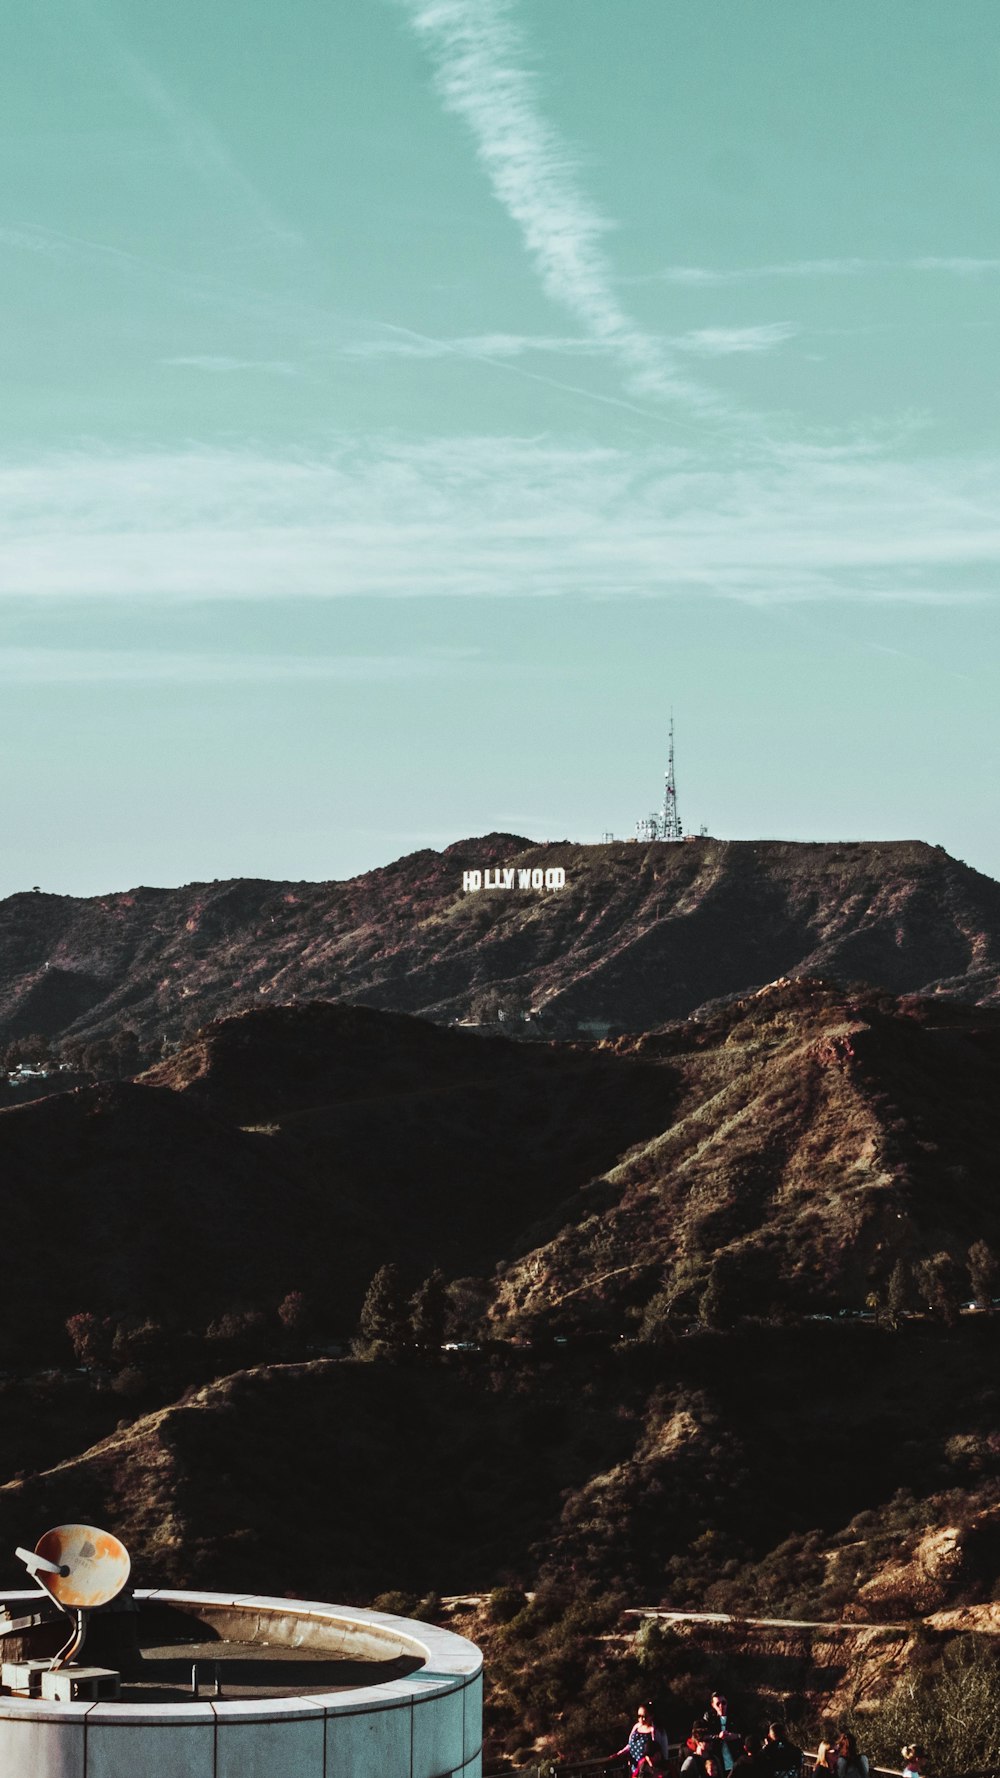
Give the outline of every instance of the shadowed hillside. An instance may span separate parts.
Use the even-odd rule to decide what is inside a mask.
[[[690,1322],[710,1307],[720,1326],[750,1314],[860,1306],[897,1263],[948,1253],[958,1265],[979,1236],[1000,1248],[994,1161],[1000,1136],[1000,1012],[947,1000],[914,1001],[797,978],[655,1034],[602,1045],[511,1044],[363,1008],[321,1003],[242,1014],[208,1026],[188,1047],[133,1082],[84,1088],[0,1112],[0,1197],[9,1252],[39,1255],[39,1205],[57,1235],[34,1266],[11,1270],[6,1286],[8,1348],[58,1340],[64,1318],[79,1311],[209,1319],[234,1305],[269,1310],[292,1288],[309,1291],[331,1336],[351,1333],[367,1282],[384,1260],[399,1261],[412,1288],[435,1267],[463,1280],[500,1331],[628,1331],[636,1314]]]
[[[165,889],[143,888],[86,899],[31,893],[0,902],[0,1036],[98,1036],[131,1027],[145,1044],[189,1034],[198,1024],[240,1007],[318,998],[347,1000],[450,1022],[541,1011],[543,1033],[573,1035],[589,1021],[615,1032],[642,1031],[687,1014],[700,1005],[788,974],[810,973],[840,980],[865,979],[896,992],[942,992],[984,1002],[997,997],[1000,974],[1000,885],[919,841],[820,845],[699,840],[681,844],[533,845],[518,836],[494,835],[411,856],[347,882],[287,884],[243,880]],[[500,865],[565,868],[565,891],[462,891],[462,870]]]
[[[323,1360],[247,1370],[188,1392],[182,1401],[140,1416],[77,1456],[0,1487],[0,1548],[11,1548],[28,1526],[74,1518],[112,1523],[133,1549],[140,1584],[192,1584],[362,1599],[391,1586],[422,1592],[487,1590],[506,1578],[597,1594],[613,1586],[621,1603],[830,1619],[885,1622],[987,1602],[1000,1586],[1000,1472],[995,1445],[997,1322],[988,1319],[953,1331],[911,1327],[900,1337],[867,1327],[754,1328],[741,1337],[739,1365],[731,1338],[705,1332],[668,1352],[639,1347],[539,1360],[523,1352],[371,1365]],[[302,1535],[310,1523],[325,1527],[318,1547]],[[920,1386],[919,1424],[911,1405]]]
[[[62,1349],[64,1318],[79,1311],[152,1315],[173,1325],[208,1320],[233,1306],[272,1307],[291,1288],[306,1288],[321,1307],[322,1325],[336,1336],[352,1332],[365,1287],[383,1259],[403,1261],[415,1284],[437,1265],[453,1276],[492,1271],[497,1259],[520,1252],[535,1221],[631,1145],[669,1122],[675,1087],[671,1071],[657,1061],[482,1039],[397,1015],[317,1003],[242,1015],[207,1028],[191,1046],[137,1081],[84,1088],[0,1112],[0,1197],[9,1252],[38,1253],[38,1265],[13,1270],[6,1281],[5,1345],[18,1351]],[[38,1206],[58,1237],[41,1253]]]

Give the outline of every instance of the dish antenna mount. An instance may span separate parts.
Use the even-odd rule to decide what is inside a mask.
[[[43,1533],[32,1552],[19,1546],[15,1552],[33,1578],[62,1610],[73,1620],[74,1628],[69,1640],[52,1661],[50,1670],[57,1671],[78,1656],[85,1640],[89,1612],[112,1601],[125,1588],[132,1564],[125,1546],[113,1535],[92,1526],[66,1523]]]

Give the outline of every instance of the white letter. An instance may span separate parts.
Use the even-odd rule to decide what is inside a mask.
[[[531,873],[531,882],[532,888],[542,888],[544,883],[544,871],[541,869],[534,869]]]
[[[531,885],[531,873],[530,869],[518,869],[518,887],[521,889],[529,889]]]
[[[505,868],[503,871],[503,885],[504,889],[513,887],[514,879],[514,872],[513,868]]]
[[[545,870],[545,885],[547,889],[562,889],[565,885],[565,870],[559,866]]]
[[[467,870],[463,872],[463,891],[477,891],[480,889],[482,880],[481,872],[477,870]]]

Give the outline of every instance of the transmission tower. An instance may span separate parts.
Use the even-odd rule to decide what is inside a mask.
[[[676,787],[674,755],[674,720],[671,712],[669,731],[668,764],[665,779],[663,806],[661,812],[654,812],[639,821],[636,826],[637,839],[649,841],[675,841],[683,839],[683,830],[678,810]]]

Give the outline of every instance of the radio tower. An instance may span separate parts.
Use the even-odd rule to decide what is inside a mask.
[[[652,813],[638,822],[636,828],[637,838],[648,841],[677,841],[683,839],[683,830],[678,810],[675,776],[674,753],[674,720],[671,712],[669,731],[668,761],[665,782],[663,806],[659,813]]]

